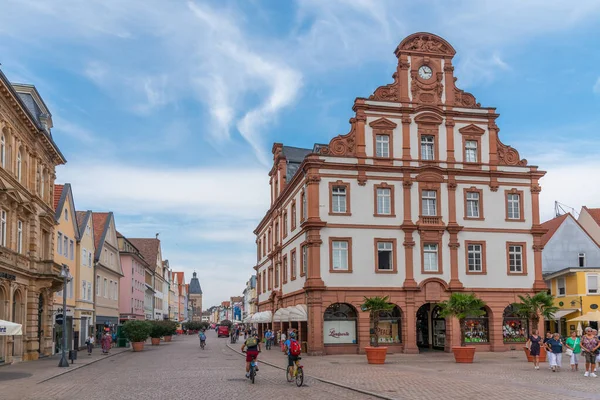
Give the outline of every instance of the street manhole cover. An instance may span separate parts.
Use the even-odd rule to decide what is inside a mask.
[[[20,379],[26,378],[31,376],[32,374],[28,373],[14,372],[4,372],[0,373],[0,381],[6,381]]]
[[[227,381],[245,381],[248,379],[244,378],[228,378]]]

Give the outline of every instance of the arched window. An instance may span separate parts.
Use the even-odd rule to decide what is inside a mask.
[[[390,311],[383,311],[379,313],[379,320],[378,329],[379,343],[390,344],[397,343],[401,343],[402,336],[401,331],[401,309],[397,306],[396,306]],[[374,325],[371,320],[370,333],[370,340],[372,344],[374,344],[375,338]]]
[[[505,343],[518,342],[526,342],[528,337],[528,322],[527,318],[523,318],[518,315],[513,305],[509,305],[503,312],[503,339]]]
[[[16,175],[18,181],[21,182],[22,174],[22,159],[21,150],[19,150],[17,154],[17,158]]]
[[[327,308],[324,314],[324,344],[328,345],[335,344],[357,344],[356,334],[357,312],[351,305],[344,303],[334,303]]]
[[[489,321],[487,309],[483,307],[484,314],[481,316],[472,318],[470,317],[465,320],[466,325],[465,338],[466,343],[489,343]]]
[[[6,160],[6,140],[4,135],[3,134],[0,138],[0,164],[2,168],[5,168]]]

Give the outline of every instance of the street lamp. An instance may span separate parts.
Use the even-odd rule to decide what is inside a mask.
[[[66,304],[67,290],[67,284],[72,278],[69,272],[69,268],[66,264],[62,264],[62,268],[60,274],[63,279],[63,318],[62,322],[63,330],[63,340],[62,353],[60,361],[58,367],[68,367],[69,365],[66,354],[67,341],[66,322],[66,312],[67,308]]]

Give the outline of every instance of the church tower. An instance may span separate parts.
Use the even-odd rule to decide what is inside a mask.
[[[191,321],[196,321],[200,322],[202,319],[202,290],[195,271],[189,285],[189,291],[188,295],[189,301],[189,308],[190,306],[192,311],[191,316]]]

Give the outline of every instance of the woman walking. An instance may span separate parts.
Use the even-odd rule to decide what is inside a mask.
[[[102,338],[102,353],[104,354],[108,354],[110,350],[112,341],[112,338],[109,332],[106,332]]]
[[[581,343],[582,355],[585,356],[586,364],[586,371],[584,375],[586,377],[598,377],[595,373],[596,358],[600,344],[597,337],[593,335],[593,330],[588,326],[585,330],[585,334],[582,338]]]
[[[534,330],[532,335],[529,336],[528,341],[526,345],[530,350],[530,354],[534,360],[534,369],[539,370],[539,360],[541,348],[540,343],[542,340],[538,333],[538,330]]]
[[[566,354],[570,356],[570,361],[571,371],[578,371],[578,356],[581,352],[580,339],[577,335],[576,331],[571,331],[570,337],[566,341],[566,345],[567,349]]]
[[[554,333],[552,338],[546,342],[546,346],[548,351],[548,355],[550,362],[550,366],[553,372],[559,372],[561,367],[562,361],[562,354],[563,344],[560,338],[560,333]]]
[[[91,356],[95,340],[94,341],[94,336],[91,334],[90,334],[85,343],[86,343],[88,354],[89,355]]]

